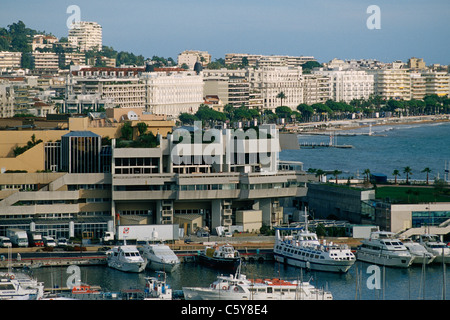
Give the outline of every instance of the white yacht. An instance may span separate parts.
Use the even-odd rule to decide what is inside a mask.
[[[109,267],[114,268],[121,271],[128,272],[134,272],[138,273],[143,271],[147,264],[140,254],[136,246],[132,245],[127,245],[125,244],[121,246],[117,246],[106,252],[107,258],[107,263]]]
[[[370,238],[368,239],[361,240],[361,245],[357,248],[356,255],[357,259],[365,262],[392,267],[409,267],[413,261],[413,257],[408,250],[402,243],[400,240],[394,237],[395,234],[391,232],[381,231],[371,232]]]
[[[308,282],[300,281],[286,281],[278,279],[263,279],[250,280],[244,275],[240,273],[240,267],[238,267],[236,274],[227,276],[221,275],[208,287],[183,287],[183,292],[185,300],[332,300],[333,296],[330,292],[316,288]]]
[[[0,300],[37,300],[41,299],[44,295],[44,287],[43,283],[39,282],[25,274],[21,273],[0,273]]]
[[[417,242],[415,242],[410,238],[404,238],[406,239],[401,239],[401,241],[408,250],[412,256],[413,258],[412,264],[429,264],[433,262],[435,258],[435,257],[432,253],[428,252],[426,248],[421,244]]]
[[[442,263],[444,260],[444,263],[450,263],[450,248],[445,243],[440,240],[439,236],[431,234],[423,234],[419,236],[419,243],[425,247],[427,251],[435,255],[434,263]]]
[[[276,261],[297,267],[305,268],[313,270],[335,272],[344,273],[348,271],[350,267],[357,261],[355,256],[347,245],[338,245],[324,241],[320,243],[315,233],[308,231],[308,222],[306,212],[305,213],[305,229],[301,228],[277,228],[276,231],[274,247],[274,257]],[[283,237],[281,232],[286,232],[289,234]]]
[[[151,244],[147,242],[146,244],[139,249],[140,253],[147,262],[147,268],[157,271],[171,272],[177,268],[180,263],[179,259],[169,246],[161,242],[159,243]]]

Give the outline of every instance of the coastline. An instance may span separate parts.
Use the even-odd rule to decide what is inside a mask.
[[[279,125],[278,128],[290,132],[303,133],[301,132],[314,133],[329,133],[333,131],[345,131],[373,126],[394,125],[421,124],[430,124],[435,123],[450,122],[450,115],[447,114],[443,115],[432,115],[414,116],[400,117],[378,118],[354,119],[313,122],[304,123],[293,125]]]

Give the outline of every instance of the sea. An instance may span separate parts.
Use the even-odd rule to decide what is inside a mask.
[[[313,168],[327,171],[342,170],[342,177],[363,177],[363,170],[368,169],[373,173],[382,173],[393,179],[392,172],[396,169],[400,171],[399,179],[404,178],[403,168],[409,166],[412,170],[411,179],[426,180],[426,174],[421,172],[426,166],[432,170],[429,176],[431,181],[436,178],[445,179],[447,161],[450,161],[450,122],[436,123],[376,126],[346,130],[346,136],[335,135],[335,142],[340,145],[352,145],[354,148],[300,148],[300,150],[283,150],[280,154],[280,160],[301,161],[304,165],[304,169]],[[449,274],[442,265],[435,264],[424,267],[414,265],[406,269],[383,267],[374,270],[370,265],[359,261],[353,265],[347,273],[343,274],[304,270],[279,264],[275,262],[260,262],[246,263],[242,264],[242,272],[249,278],[281,278],[287,280],[301,280],[309,281],[317,287],[323,288],[331,292],[335,300],[441,300],[450,298],[450,279]],[[145,277],[158,275],[153,271],[147,270],[138,274],[126,273],[103,266],[81,266],[81,281],[88,284],[99,286],[108,291],[118,291],[128,289],[145,289]],[[175,290],[180,290],[185,286],[209,286],[222,271],[207,267],[194,262],[182,263],[178,269],[167,275],[167,283]],[[49,288],[57,286],[64,287],[69,276],[65,267],[46,267],[33,270],[35,276]],[[299,135],[299,142],[329,142],[329,136]],[[373,134],[369,136],[365,134],[369,129]]]
[[[331,147],[301,148],[297,150],[281,150],[279,160],[299,161],[303,163],[304,170],[313,169],[321,169],[328,172],[341,171],[340,178],[364,178],[363,172],[367,169],[372,173],[378,173],[385,174],[388,179],[394,179],[393,170],[399,170],[400,174],[397,179],[406,179],[403,169],[408,166],[413,170],[409,179],[426,181],[426,173],[422,172],[427,167],[431,169],[429,180],[448,178],[445,171],[450,163],[450,122],[438,122],[434,123],[386,125],[359,128],[337,132],[333,139],[336,145],[351,145],[353,148],[335,148]],[[330,139],[329,135],[316,135],[300,134],[298,138],[300,143],[329,143]],[[372,136],[367,135],[371,129]],[[328,178],[335,178],[331,174]]]

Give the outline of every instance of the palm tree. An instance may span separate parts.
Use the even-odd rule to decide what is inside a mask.
[[[425,183],[429,184],[429,174],[432,170],[428,167],[426,167],[426,168],[422,170],[422,172],[426,172],[427,176],[427,180],[426,180],[427,182]]]
[[[338,184],[338,175],[342,173],[342,171],[336,170],[333,171],[333,175],[334,175],[336,180],[336,184]]]
[[[281,104],[279,105],[282,106],[283,104],[283,99],[287,98],[286,97],[286,96],[282,90],[276,97],[280,99],[281,100]]]
[[[400,174],[399,170],[395,169],[392,174],[395,176],[395,184],[397,184],[397,176],[400,176]]]
[[[365,169],[363,173],[364,175],[365,173],[367,182],[369,182],[370,178],[369,180],[370,173],[370,169]]]
[[[406,175],[406,183],[409,184],[409,175],[412,175],[412,169],[408,166],[403,169],[403,173],[407,174]]]
[[[326,174],[325,171],[324,171],[321,169],[317,169],[315,172],[315,177],[319,177],[319,180],[321,180],[322,176]]]

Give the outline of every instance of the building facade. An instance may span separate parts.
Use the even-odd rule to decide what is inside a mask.
[[[156,114],[162,114],[174,117],[178,117],[180,113],[195,113],[203,102],[203,75],[192,71],[177,71],[173,72],[146,72],[141,74],[140,77],[145,89],[145,109],[150,112]]]
[[[282,104],[289,107],[294,111],[298,105],[303,102],[303,88],[302,67],[263,67],[265,68],[253,69],[248,69],[248,80],[250,84],[250,90],[253,91],[260,92],[263,100],[263,108],[266,109],[274,110]],[[282,92],[284,93],[285,97],[282,101],[277,96]]]
[[[1,51],[0,54],[0,71],[5,71],[8,69],[16,68],[20,68],[21,64],[22,53],[21,52],[17,52]]]
[[[102,28],[99,24],[95,22],[79,21],[79,22],[72,24],[68,34],[68,40],[70,44],[78,49],[83,52],[91,50],[102,51]]]
[[[325,70],[320,68],[313,71],[314,74],[325,76],[330,78],[330,98],[335,101],[342,101],[348,103],[354,99],[368,99],[374,92],[374,76],[369,74],[365,71],[361,70],[352,70],[348,69],[344,70],[340,69],[336,70]]]
[[[181,223],[186,232],[195,230],[194,223],[199,227],[207,227],[211,230],[218,226],[231,226],[246,221],[257,212],[261,217],[258,223],[273,226],[283,222],[282,199],[306,195],[306,183],[315,177],[305,174],[300,163],[293,169],[277,163],[279,148],[278,134],[274,125],[261,127],[258,134],[246,131],[218,130],[193,133],[194,144],[188,138],[190,132],[180,128],[176,129],[166,137],[161,137],[159,146],[151,148],[122,148],[113,140],[111,146],[101,146],[103,150],[110,147],[109,152],[104,152],[99,156],[110,156],[109,168],[101,166],[88,173],[88,168],[97,158],[97,150],[92,157],[85,155],[85,151],[96,149],[98,137],[90,132],[71,132],[63,136],[60,144],[53,142],[48,147],[46,152],[39,153],[42,157],[46,154],[52,157],[49,161],[60,162],[60,172],[4,173],[0,175],[0,235],[4,235],[7,228],[14,227],[38,231],[51,236],[79,237],[87,231],[93,238],[99,238],[104,230],[112,231],[116,224],[125,224],[129,221],[138,221],[150,224],[172,224]],[[79,163],[75,169],[64,169],[66,156]],[[209,143],[212,135],[217,139]],[[57,158],[58,148],[62,157]]]
[[[193,70],[196,62],[200,62],[204,68],[205,67],[211,62],[211,55],[206,51],[185,50],[187,51],[184,51],[178,55],[177,64],[180,68],[183,64],[186,64],[189,68],[189,70]]]

